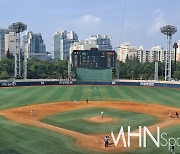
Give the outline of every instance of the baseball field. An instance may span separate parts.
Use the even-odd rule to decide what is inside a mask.
[[[136,154],[140,153],[144,154],[159,153],[161,154],[170,153],[168,146],[164,146],[156,147],[153,141],[149,137],[147,140],[147,148],[138,148],[138,138],[134,137],[131,141],[131,146],[124,148],[122,142],[115,146],[111,137],[110,138],[110,143],[108,148],[104,148],[104,137],[113,131],[117,135],[122,125],[126,135],[128,126],[130,126],[132,131],[136,132],[139,126],[147,126],[151,133],[156,137],[156,128],[159,126],[162,132],[166,132],[166,138],[180,138],[180,118],[176,117],[175,112],[180,113],[180,89],[161,88],[149,87],[111,86],[93,86],[44,86],[22,87],[0,88],[0,153],[7,154],[29,154],[33,153],[38,154],[55,154],[94,153],[129,153]],[[180,154],[180,146],[175,145],[175,152]],[[168,117],[169,109],[171,112],[172,118]],[[104,113],[104,117],[99,116],[102,110]],[[176,141],[180,144],[180,139]],[[88,103],[85,101],[88,97]],[[33,109],[33,115],[30,113]],[[163,139],[162,143],[166,141]]]

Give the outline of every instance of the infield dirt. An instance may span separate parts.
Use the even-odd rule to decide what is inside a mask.
[[[109,148],[104,148],[103,139],[107,134],[94,134],[90,135],[80,133],[50,125],[40,122],[41,119],[49,115],[61,112],[80,109],[94,107],[109,108],[120,109],[129,111],[133,111],[145,114],[149,114],[154,116],[162,121],[157,124],[153,125],[147,128],[152,132],[155,132],[157,127],[164,128],[180,124],[180,120],[175,118],[168,118],[168,112],[170,109],[172,113],[180,112],[180,109],[171,107],[158,105],[148,104],[143,104],[135,102],[131,103],[130,102],[96,101],[89,101],[88,105],[84,102],[60,102],[45,104],[33,105],[4,110],[0,110],[0,115],[2,115],[9,119],[10,119],[18,123],[20,123],[34,126],[44,128],[58,132],[74,138],[75,138],[75,142],[76,146],[96,151],[101,151],[105,152],[112,151],[120,151],[127,152],[138,148],[137,142],[137,138],[132,138],[131,143],[132,144],[130,148],[123,148],[121,142],[116,146],[111,142]],[[93,117],[85,120],[102,123],[102,119],[99,117]],[[105,122],[114,122],[116,119],[109,117],[104,117]],[[30,112],[34,108],[34,116],[31,116]],[[176,116],[172,114],[172,116]],[[135,132],[136,130],[132,131]]]
[[[93,116],[95,117],[91,117],[83,120],[85,120],[90,122],[99,123],[111,123],[117,121],[117,119],[111,117],[105,116],[103,118],[100,116]]]

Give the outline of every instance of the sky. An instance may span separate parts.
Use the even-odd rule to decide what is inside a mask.
[[[41,33],[44,39],[48,51],[52,51],[52,36],[54,32],[65,30],[70,31],[74,31],[78,34],[79,40],[87,39],[89,36],[98,34],[105,35],[111,35],[113,48],[116,49],[118,45],[124,42],[130,42],[131,45],[139,47],[137,46],[143,45],[146,49],[150,49],[150,47],[160,45],[165,48],[166,44],[166,37],[160,31],[160,27],[168,24],[176,26],[179,30],[173,36],[173,42],[180,40],[180,0],[0,0],[0,28],[7,28],[13,22],[20,21],[28,25],[27,31],[31,31],[35,33]]]

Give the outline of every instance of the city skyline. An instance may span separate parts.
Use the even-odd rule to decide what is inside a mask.
[[[52,51],[52,36],[55,32],[64,30],[71,31],[71,30],[76,32],[80,40],[86,39],[90,36],[99,34],[104,35],[111,35],[113,48],[117,48],[117,46],[124,42],[128,41],[133,45],[138,46],[142,45],[148,49],[154,46],[160,45],[164,47],[166,46],[166,37],[161,33],[159,28],[167,24],[171,24],[177,27],[178,29],[177,33],[173,37],[173,42],[180,40],[180,35],[179,31],[180,25],[180,20],[177,20],[180,16],[177,11],[180,3],[178,0],[174,0],[172,4],[167,0],[164,1],[162,0],[157,1],[153,0],[149,1],[141,0],[136,1],[128,0],[119,0],[112,2],[107,0],[101,1],[97,1],[93,0],[89,1],[77,0],[79,1],[67,0],[51,0],[53,1],[45,0],[43,2],[39,0],[33,0],[29,1],[25,0],[8,0],[10,1],[1,0],[1,12],[0,10],[1,23],[0,28],[7,28],[12,22],[21,21],[28,25],[27,31],[32,31],[36,33],[41,33],[43,37],[48,51]],[[126,6],[124,19],[124,23],[123,21],[123,15],[125,6]],[[121,29],[122,29],[122,35],[121,34]],[[122,23],[123,25],[123,30],[122,27]]]

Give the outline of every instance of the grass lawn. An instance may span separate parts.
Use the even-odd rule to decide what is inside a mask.
[[[101,108],[89,108],[87,109],[82,109],[73,111],[69,111],[52,115],[49,116],[44,119],[42,119],[42,121],[49,124],[67,129],[86,134],[109,133],[113,130],[116,133],[118,133],[122,125],[124,128],[126,132],[127,130],[127,126],[131,126],[131,130],[139,128],[139,126],[148,126],[158,122],[160,122],[151,115],[148,115],[134,112],[124,111],[115,109]],[[104,111],[105,115],[105,116],[109,116],[117,119],[117,121],[112,123],[98,123],[90,122],[83,119],[87,118],[101,115],[100,114],[100,111]]]
[[[160,104],[176,107],[180,107],[180,102],[179,104],[180,96],[180,90],[178,89],[152,88],[139,87],[117,86],[34,86],[32,87],[20,87],[4,88],[0,88],[0,109],[4,109],[27,105],[40,103],[44,103],[60,101],[64,101],[85,100],[88,96],[89,100],[102,100],[127,101],[131,101],[129,100],[147,103]]]
[[[0,154],[61,154],[59,153],[66,154],[73,154],[77,153],[78,154],[87,153],[92,153],[92,150],[91,152],[87,150],[75,147],[73,139],[64,135],[51,131],[45,129],[28,126],[15,123],[3,118],[4,117],[0,117]]]
[[[149,88],[141,87],[115,86],[34,86],[32,87],[20,87],[0,88],[0,110],[10,108],[34,104],[65,101],[84,100],[88,97],[90,101],[93,100],[99,100],[128,101],[136,101],[146,103],[161,104],[180,108],[180,89]],[[0,154],[47,154],[51,153],[56,154],[56,153],[69,154],[93,153],[94,152],[75,147],[73,139],[62,134],[40,128],[25,125],[17,124],[0,116]],[[69,129],[79,132],[88,133],[109,133],[112,127],[114,131],[119,131],[121,125],[126,126],[130,125],[135,128],[140,125],[150,125],[157,122],[155,118],[149,115],[113,109],[103,109],[106,115],[119,119],[120,120],[110,124],[99,124],[88,122],[82,119],[85,117],[97,116],[100,112],[101,108],[90,108],[88,109],[74,111],[70,111],[50,116],[43,120],[45,122],[52,123],[51,124]],[[151,141],[148,141],[149,145],[149,148],[138,150],[130,152],[134,154],[148,153],[146,154],[156,153],[160,154],[169,153],[167,147],[157,149]],[[171,136],[179,136],[180,125],[175,127],[166,129],[164,130]],[[176,147],[176,153],[180,152],[179,147]]]
[[[151,153],[157,154],[155,153],[162,154],[170,154],[170,152],[168,148],[168,146],[162,147],[164,146],[159,146],[161,147],[157,148],[152,140],[148,138],[147,143],[147,148],[142,148],[138,150],[136,150],[130,153],[137,154],[153,154]],[[167,134],[167,136],[165,135],[162,136],[167,140],[172,137],[176,139],[177,139],[180,138],[180,125],[176,126],[174,126],[169,128],[163,129],[162,128],[161,133],[166,132]],[[176,154],[180,154],[180,146],[179,146],[176,145],[175,148],[175,152]],[[162,139],[160,139],[160,140],[163,145],[166,144],[166,143],[167,142]],[[180,139],[178,141],[178,143],[180,145]],[[156,135],[157,134],[153,135],[156,136]]]

